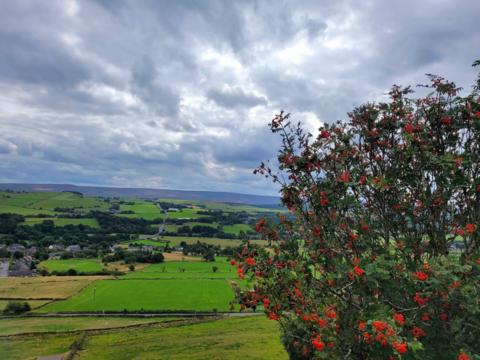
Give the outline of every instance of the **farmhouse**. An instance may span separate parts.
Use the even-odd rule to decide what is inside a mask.
[[[34,246],[31,247],[26,250],[26,254],[30,256],[31,256],[35,255],[38,251],[38,248]]]
[[[30,268],[30,261],[24,260],[17,260],[14,265],[10,267],[10,269],[8,273],[8,275],[12,277],[19,276],[32,276],[33,274],[32,270]]]
[[[17,252],[24,254],[25,254],[25,248],[23,245],[19,244],[12,244],[7,247],[7,251],[12,254],[13,254]]]
[[[67,246],[65,250],[68,252],[77,253],[75,252],[80,252],[81,250],[81,249],[80,245],[69,245],[71,246]]]
[[[53,244],[49,246],[48,245],[48,250],[55,251],[60,251],[64,250],[64,246],[59,244]]]

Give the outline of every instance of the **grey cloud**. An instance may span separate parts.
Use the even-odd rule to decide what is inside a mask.
[[[266,123],[281,109],[292,112],[296,119],[314,118],[313,122],[341,120],[354,106],[381,97],[393,83],[408,85],[423,82],[425,72],[440,73],[468,88],[476,75],[469,65],[478,57],[480,9],[475,0],[467,0],[460,6],[452,1],[359,2],[351,0],[253,1],[186,1],[91,1],[77,1],[77,12],[70,11],[66,0],[19,1],[0,1],[0,181],[53,182],[125,186],[152,186],[185,189],[238,191],[272,194],[278,189],[250,173],[260,160],[275,159],[278,139],[267,131]]]
[[[262,96],[258,96],[254,94],[243,91],[240,87],[236,86],[237,87],[222,89],[211,89],[207,92],[207,96],[214,101],[219,105],[227,108],[248,107],[253,107],[259,105],[265,105],[268,103],[266,98]]]
[[[176,116],[178,112],[179,97],[176,93],[173,88],[166,84],[164,79],[160,79],[154,63],[149,57],[144,56],[139,64],[133,69],[132,78],[133,93],[140,97],[143,101],[151,106],[158,114],[166,116]]]

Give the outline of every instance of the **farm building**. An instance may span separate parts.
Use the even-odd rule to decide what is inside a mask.
[[[67,246],[65,250],[68,252],[77,253],[75,252],[80,252],[81,250],[81,249],[80,245],[69,245],[71,246]]]
[[[13,254],[17,252],[24,254],[26,249],[25,248],[23,245],[19,244],[12,244],[7,247],[7,251],[12,254]]]

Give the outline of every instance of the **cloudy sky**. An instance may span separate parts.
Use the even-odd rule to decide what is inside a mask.
[[[313,130],[321,123],[345,118],[345,113],[365,101],[379,99],[392,84],[419,84],[427,72],[441,74],[468,88],[476,75],[470,64],[480,57],[480,5],[477,0],[328,1],[324,0],[300,1],[201,1],[173,1],[5,0],[0,2],[0,182],[61,183],[200,190],[230,191],[271,195],[276,191],[267,180],[251,175],[259,161],[273,158],[278,146],[276,138],[268,132],[267,123],[278,110],[285,109]]]

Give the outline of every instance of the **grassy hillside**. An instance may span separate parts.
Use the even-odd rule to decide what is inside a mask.
[[[27,217],[23,223],[20,224],[25,225],[32,225],[39,224],[46,220],[52,220],[55,226],[78,225],[84,225],[89,226],[93,228],[99,228],[99,225],[96,219],[88,218],[29,218]]]
[[[109,277],[91,276],[64,276],[60,277],[52,276],[34,277],[30,278],[14,277],[0,278],[0,298],[5,299],[64,299],[76,293],[93,281],[100,279],[110,278]]]
[[[79,359],[113,359],[117,360],[128,359],[145,359],[226,360],[249,359],[277,360],[288,359],[279,341],[279,334],[276,324],[261,317],[229,319],[205,322],[190,325],[161,328],[146,328],[142,330],[134,330],[103,334],[88,338],[85,350],[80,352]]]
[[[234,267],[227,262],[225,258],[218,257],[215,262],[193,261],[171,261],[163,263],[149,265],[142,270],[129,273],[124,278],[134,279],[135,278],[156,278],[160,279],[171,278],[178,278],[182,279],[191,278],[199,279],[218,278],[236,278],[236,273]],[[217,267],[217,271],[213,271],[213,267]]]
[[[85,273],[91,273],[101,271],[103,267],[101,261],[98,259],[66,259],[64,260],[50,260],[42,261],[39,265],[40,268],[46,268],[50,272],[56,271],[60,272],[64,272],[70,269],[74,269],[78,272]]]
[[[41,312],[58,312],[121,311],[125,310],[130,311],[173,311],[177,310],[200,311],[211,311],[215,309],[226,312],[229,308],[229,303],[233,298],[233,293],[228,282],[223,279],[214,280],[204,279],[170,279],[160,280],[156,279],[148,280],[142,279],[132,280],[104,280],[93,283],[79,293],[66,300],[50,303],[41,308]]]
[[[27,318],[10,318],[0,319],[0,335],[4,336],[17,334],[51,332],[62,332],[99,329],[125,327],[139,324],[156,323],[175,320],[177,318],[161,318],[155,317],[151,318],[133,317],[53,317],[49,318],[33,317]]]
[[[260,316],[253,317],[200,321],[168,321],[157,324],[151,324],[129,329],[88,331],[81,351],[77,354],[76,358],[86,360],[90,359],[119,360],[144,359],[233,360],[242,359],[283,360],[288,358],[280,343],[277,324]],[[6,338],[0,338],[0,353],[4,359],[14,360],[35,359],[39,356],[66,353],[79,334],[63,333],[39,334]],[[112,321],[107,318],[98,320],[81,319],[50,319],[41,321],[48,321],[53,328],[58,325],[57,329],[81,329],[103,321]],[[27,328],[36,329],[36,325],[29,324]]]

